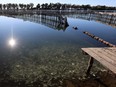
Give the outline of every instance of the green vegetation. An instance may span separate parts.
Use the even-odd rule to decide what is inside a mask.
[[[116,10],[116,7],[111,7],[103,5],[105,6],[101,6],[99,5],[97,6],[83,5],[78,5],[72,4],[74,5],[68,4],[54,3],[46,3],[40,4],[38,3],[34,8],[34,4],[33,3],[27,4],[19,4],[10,3],[6,4],[0,4],[0,9],[3,10],[7,10],[11,9],[9,10],[14,9],[14,10],[23,9],[27,9],[25,10],[34,9],[51,10],[73,10],[71,9],[75,10],[73,9],[78,10]]]

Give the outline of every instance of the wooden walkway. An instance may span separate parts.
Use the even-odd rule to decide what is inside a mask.
[[[116,47],[106,47],[102,48],[82,48],[82,51],[89,55],[90,55],[90,59],[87,71],[87,74],[89,74],[91,68],[93,63],[94,58],[95,59],[99,62],[104,66],[115,74],[116,74]]]

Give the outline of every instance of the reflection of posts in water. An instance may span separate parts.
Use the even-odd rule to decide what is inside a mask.
[[[64,19],[61,15],[59,16],[58,17],[59,22],[58,26],[62,25],[63,28],[65,28],[69,26],[67,21],[67,17],[64,17]]]
[[[116,15],[111,14],[113,15],[107,14],[93,13],[83,14],[85,13],[77,13],[79,14],[75,14],[67,15],[67,16],[75,18],[79,18],[87,20],[94,20],[98,22],[104,23],[110,25],[114,27],[116,27]]]
[[[110,25],[112,23],[114,15],[111,15],[111,17],[109,23]]]
[[[58,30],[61,30],[65,31],[68,26],[67,18],[65,17],[64,19],[61,15],[57,16],[52,16],[42,15],[42,22],[49,27],[52,26],[50,27],[54,28]]]
[[[55,16],[43,14],[44,15],[39,16],[41,15],[24,15],[14,16],[21,19],[22,19],[26,21],[26,20],[38,23],[40,23],[51,28],[59,30],[63,30],[64,31],[68,26],[67,18],[65,17],[55,15],[57,16]]]
[[[65,27],[68,27],[69,25],[67,19],[67,17],[65,17]]]

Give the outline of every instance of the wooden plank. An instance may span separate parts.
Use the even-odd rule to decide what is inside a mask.
[[[94,53],[106,61],[110,63],[116,67],[115,61],[116,62],[115,60],[114,62],[115,57],[111,55],[110,55],[102,50],[101,48],[97,49],[99,48],[93,48],[95,49],[90,48],[89,50],[92,50],[90,51]]]
[[[110,58],[116,62],[116,52],[112,51],[114,50],[108,49],[102,49],[105,54]],[[112,57],[113,57],[113,58],[112,59]]]
[[[89,50],[93,53],[94,53],[101,58],[110,63],[114,65],[115,67],[115,64],[116,66],[115,61],[114,62],[111,58],[107,57],[107,54],[104,54],[104,52],[97,50],[99,49],[93,48],[95,49],[91,48]],[[111,54],[110,56],[112,57]],[[114,58],[114,57],[113,56],[113,58]]]
[[[113,52],[113,50],[109,49],[106,50],[104,47],[102,50],[110,55],[112,55],[116,57],[116,53],[115,55],[116,52]],[[116,58],[113,59],[116,60]]]
[[[116,53],[116,49],[115,51],[116,48],[104,48],[111,51],[115,53]]]
[[[103,59],[104,55],[102,55],[102,58],[100,55],[96,54],[98,56]],[[103,60],[107,62],[109,61]],[[90,51],[93,53],[95,52]],[[99,59],[98,61],[100,62]],[[96,50],[96,49],[95,48],[95,50]],[[97,60],[97,59],[96,58],[96,60]],[[113,64],[113,66],[114,66],[114,65]]]
[[[116,53],[116,48],[114,47],[115,48],[109,47],[111,48],[82,48],[82,50],[92,57],[98,61],[103,65],[116,74],[116,60],[115,62],[116,58],[116,55],[115,57]],[[104,52],[104,50],[105,50],[105,51]],[[111,54],[111,52],[112,52],[112,53]],[[110,53],[110,54],[109,55],[109,53]]]

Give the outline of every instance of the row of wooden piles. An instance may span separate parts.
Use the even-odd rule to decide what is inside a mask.
[[[110,47],[116,47],[116,45],[111,44],[111,43],[104,40],[90,33],[85,31],[86,32],[82,32],[85,34],[91,37],[91,38],[95,38],[93,39],[97,40],[102,43]]]

